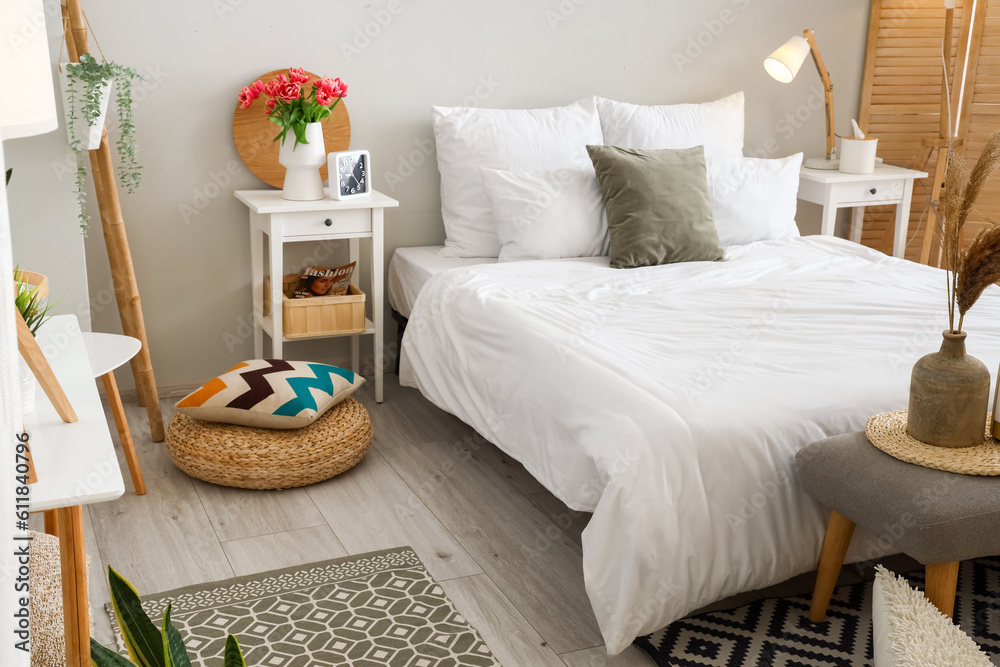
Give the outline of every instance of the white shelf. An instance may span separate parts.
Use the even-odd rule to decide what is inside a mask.
[[[40,329],[36,338],[79,419],[76,423],[64,423],[36,382],[36,409],[23,418],[24,429],[29,433],[29,442],[38,481],[30,486],[32,512],[113,500],[124,494],[124,484],[105,414],[97,389],[92,369],[77,318],[72,315],[55,316]]]
[[[330,338],[334,338],[365,335],[370,335],[375,333],[375,326],[371,319],[366,317],[365,322],[365,329],[361,332],[339,333],[302,337],[294,337],[282,336],[282,342],[292,342]],[[262,316],[257,319],[265,333],[272,338],[274,337],[273,330],[274,332],[273,319],[269,316]]]

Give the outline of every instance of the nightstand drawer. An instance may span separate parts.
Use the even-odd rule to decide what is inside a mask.
[[[867,182],[837,183],[833,185],[833,196],[838,205],[850,204],[859,205],[868,205],[891,204],[899,202],[902,198],[906,180],[901,178],[892,180],[880,180]]]
[[[362,234],[371,233],[372,227],[371,209],[364,208],[323,212],[295,212],[275,214],[276,221],[280,220],[283,228],[282,237],[315,236],[320,236],[328,234]]]

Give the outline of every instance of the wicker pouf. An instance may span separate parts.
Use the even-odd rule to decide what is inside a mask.
[[[166,434],[166,447],[174,463],[182,470],[193,477],[219,485],[252,489],[280,489],[304,486],[328,479],[353,467],[365,456],[372,439],[372,429],[369,416],[365,408],[353,398],[348,398],[329,410],[312,424],[303,428],[287,430],[265,429],[202,421],[177,413],[171,421]]]
[[[65,667],[67,658],[64,628],[64,619],[61,574],[60,544],[58,538],[42,533],[31,531],[32,542],[29,560],[30,574],[30,588],[31,650],[30,667]],[[88,569],[92,560],[87,555],[86,561]],[[93,616],[91,613],[91,634],[93,634]],[[100,585],[100,582],[91,582],[91,586]]]

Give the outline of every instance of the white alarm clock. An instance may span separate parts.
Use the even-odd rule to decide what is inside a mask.
[[[367,196],[371,194],[370,165],[370,156],[368,150],[350,150],[339,152],[329,153],[328,158],[329,191],[331,199],[344,200]]]

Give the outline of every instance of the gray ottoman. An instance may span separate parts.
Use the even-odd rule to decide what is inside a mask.
[[[816,622],[823,620],[855,526],[859,525],[926,566],[926,595],[944,614],[952,615],[960,561],[1000,554],[1000,478],[963,475],[935,470],[900,461],[882,452],[870,443],[863,432],[830,437],[812,444],[799,451],[796,458],[800,482],[807,493],[832,510],[823,548],[809,619]]]

